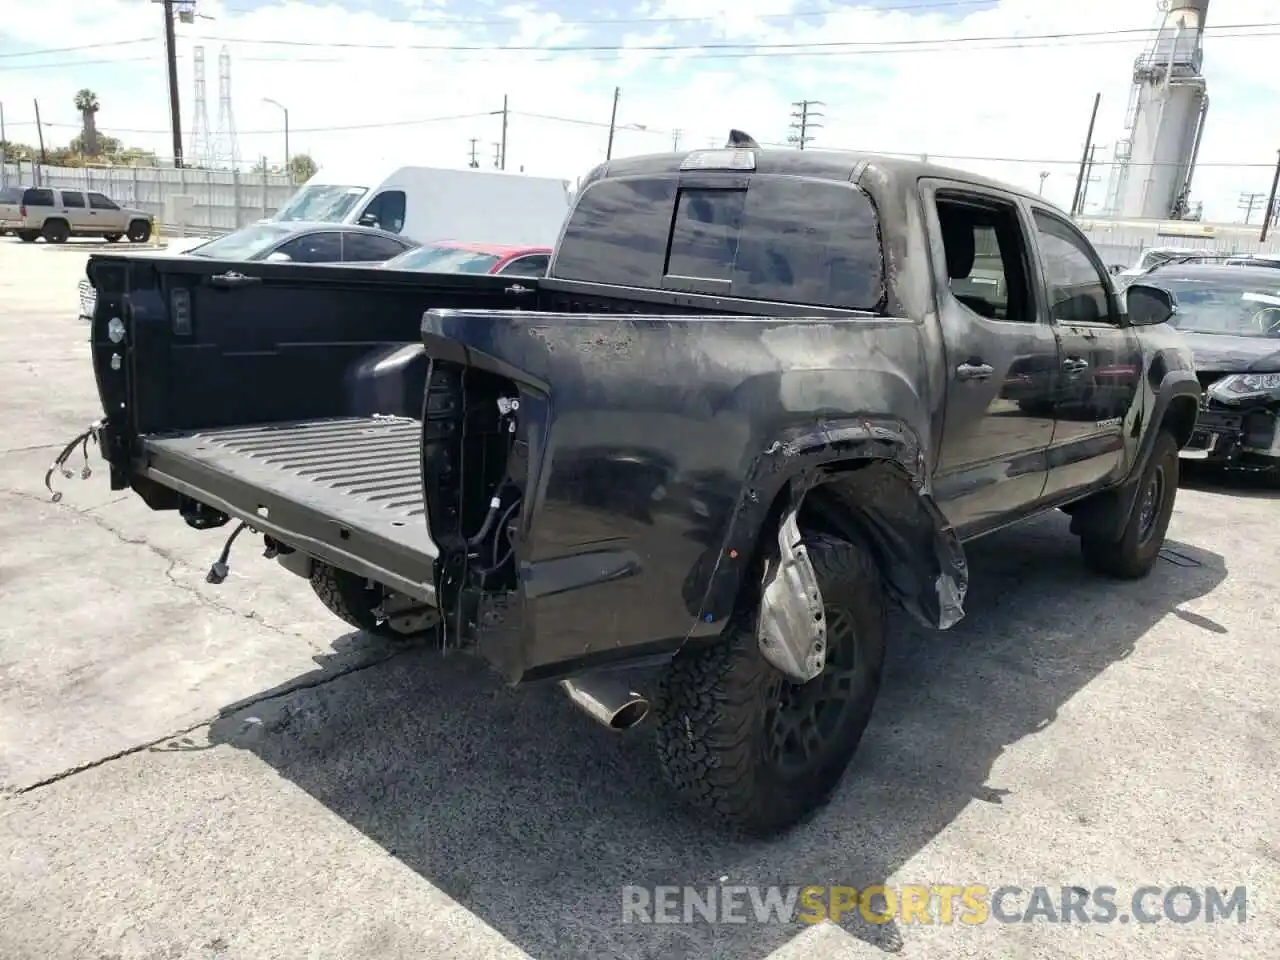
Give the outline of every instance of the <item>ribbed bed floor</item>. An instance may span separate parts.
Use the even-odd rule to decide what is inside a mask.
[[[144,440],[157,470],[166,471],[166,462],[185,461],[325,515],[339,524],[372,532],[434,556],[436,551],[428,535],[422,489],[420,458],[420,422],[388,416],[318,420],[210,430]]]

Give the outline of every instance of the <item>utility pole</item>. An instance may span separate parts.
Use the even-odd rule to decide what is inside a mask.
[[[1045,180],[1050,176],[1050,171],[1041,171],[1039,174],[1039,183],[1038,194],[1043,196]]]
[[[803,100],[791,103],[796,110],[792,112],[793,121],[789,126],[798,132],[788,137],[788,142],[796,145],[799,150],[805,149],[806,144],[814,138],[808,133],[812,129],[819,128],[823,125],[813,119],[824,115],[813,110],[814,106],[824,106],[824,102],[813,100]]]
[[[1095,99],[1087,132],[1070,212],[1072,216],[1079,215],[1081,206],[1081,198],[1085,175],[1091,152],[1094,130],[1102,93],[1095,94]]]
[[[184,167],[181,127],[174,19],[174,0],[151,0],[162,5],[164,19],[165,41],[168,76],[173,152],[175,169]]]
[[[608,139],[606,153],[606,161],[611,159],[615,133],[617,116],[617,112],[620,95],[620,87],[615,87],[613,98],[611,117],[609,126]]]
[[[1280,209],[1277,208],[1277,189],[1280,184],[1280,151],[1277,151],[1278,156],[1277,164],[1270,190],[1267,206],[1268,216],[1264,218],[1260,236],[1260,242],[1266,241],[1271,220],[1280,214]]]
[[[477,156],[477,150],[478,138],[470,138],[470,146],[469,167],[474,169],[479,167],[479,162]]]
[[[672,136],[672,152],[678,152],[682,134],[682,130],[678,129],[674,129]],[[0,120],[2,120],[2,111],[0,111]]]
[[[43,166],[47,164],[47,159],[43,135],[43,130],[38,103],[38,99],[33,98],[38,136],[40,156],[40,162]]]
[[[1252,212],[1261,200],[1264,195],[1260,192],[1250,192],[1248,193],[1241,193],[1239,198],[1238,207],[1245,211],[1244,224],[1250,224]]]
[[[498,168],[502,170],[506,169],[509,109],[508,102],[508,95],[504,94],[502,112],[502,121],[500,150]]]
[[[1093,175],[1093,171],[1096,161],[1096,152],[1098,148],[1098,144],[1091,144],[1089,152],[1089,156],[1079,200],[1079,213],[1083,214],[1086,208],[1088,190],[1091,184],[1099,181],[1101,178]]]

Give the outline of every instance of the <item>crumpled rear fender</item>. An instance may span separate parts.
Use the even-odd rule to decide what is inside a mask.
[[[761,560],[774,545],[778,524],[789,509],[800,509],[802,529],[821,530],[865,544],[876,555],[887,591],[902,608],[927,627],[947,629],[963,618],[963,603],[968,587],[968,564],[959,538],[934,501],[927,485],[925,460],[918,435],[904,422],[886,419],[862,419],[857,422],[828,425],[822,431],[775,441],[756,461],[710,572],[702,577],[696,569],[688,593],[705,588],[700,621],[719,624],[754,602]]]

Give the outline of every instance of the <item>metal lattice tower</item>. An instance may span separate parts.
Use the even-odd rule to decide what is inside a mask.
[[[188,151],[188,160],[199,166],[211,166],[213,161],[212,150],[213,146],[207,108],[206,81],[204,50],[203,46],[195,46],[193,50],[194,72],[194,116]]]
[[[240,158],[232,104],[231,81],[231,62],[228,47],[223,47],[219,54],[219,105],[216,134],[213,141],[212,158],[220,165],[238,167]]]

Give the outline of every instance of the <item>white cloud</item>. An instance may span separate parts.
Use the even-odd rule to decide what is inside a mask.
[[[1046,195],[1069,203],[1094,93],[1104,94],[1097,129],[1100,160],[1121,135],[1133,61],[1146,39],[1137,33],[1094,38],[1105,42],[956,44],[946,49],[842,48],[830,55],[782,56],[782,46],[753,58],[651,48],[694,43],[769,44],[876,43],[1072,33],[1154,26],[1158,15],[1151,0],[1007,0],[987,6],[967,0],[938,0],[929,12],[901,10],[906,0],[877,0],[882,9],[796,0],[663,0],[617,8],[614,25],[565,22],[608,17],[589,6],[525,2],[490,6],[417,0],[355,2],[200,0],[200,12],[216,18],[178,27],[184,129],[193,121],[191,48],[204,39],[210,126],[218,120],[217,56],[224,37],[312,42],[315,46],[232,43],[234,114],[243,158],[283,156],[280,113],[260,99],[267,95],[289,106],[294,151],[307,151],[324,163],[378,156],[430,164],[464,165],[472,137],[483,163],[491,160],[501,129],[502,98],[510,96],[508,167],[574,178],[603,158],[614,86],[622,87],[615,155],[668,149],[678,128],[684,147],[720,142],[731,125],[766,141],[785,142],[793,99],[824,101],[816,146],[1054,162],[945,161],[1032,187],[1047,169]],[[1208,36],[1205,63],[1212,105],[1194,192],[1213,217],[1232,218],[1240,192],[1267,190],[1280,127],[1280,74],[1266,56],[1280,30],[1280,0],[1218,0],[1210,9],[1209,24],[1271,23],[1269,38]],[[75,134],[74,91],[88,85],[100,95],[100,128],[131,143],[167,152],[168,96],[159,39],[146,44],[35,57],[0,57],[0,78],[11,139],[35,140],[28,103],[39,96],[50,138],[64,142]],[[10,0],[0,31],[0,53],[160,35],[162,22],[158,6],[122,0]],[[331,129],[463,114],[477,114],[468,120],[353,130]],[[623,51],[568,54],[547,47],[621,45]],[[562,124],[527,113],[583,121]],[[1105,175],[1090,196],[1103,199]],[[84,65],[30,69],[78,60]],[[1220,166],[1245,160],[1255,167]]]

